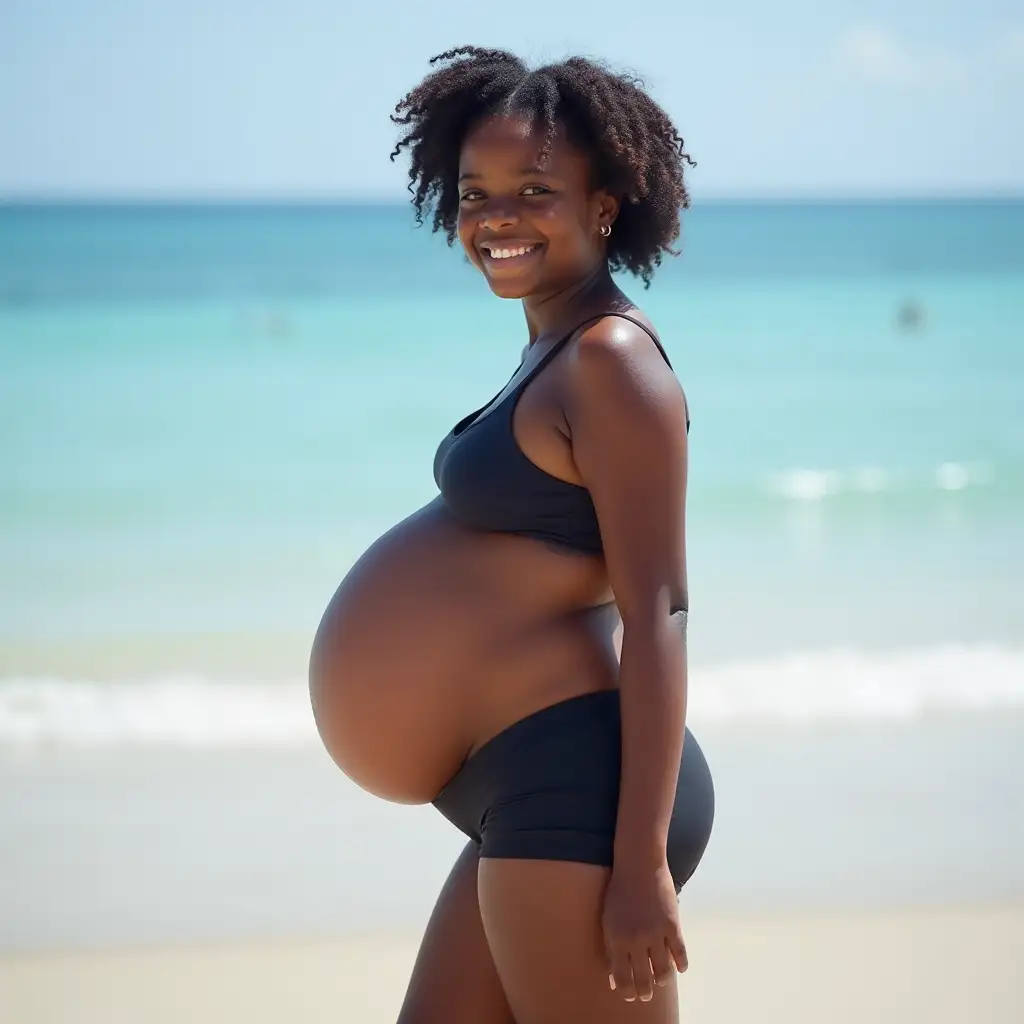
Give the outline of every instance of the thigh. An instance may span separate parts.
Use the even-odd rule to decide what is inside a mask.
[[[679,1024],[676,980],[656,990],[649,1003],[628,1002],[610,989],[601,929],[601,911],[610,870],[596,865],[556,861],[483,858],[479,870],[479,901],[484,931],[505,993],[517,1024],[563,1024],[572,1020],[597,1024]]]
[[[457,860],[441,892],[425,932],[397,1024],[515,1024],[484,935],[477,895],[478,846],[471,841]]]

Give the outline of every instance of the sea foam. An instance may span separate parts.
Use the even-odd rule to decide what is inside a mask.
[[[838,496],[859,495],[874,495],[880,497],[909,494],[923,496],[981,488],[990,488],[999,482],[993,465],[982,462],[968,464],[955,461],[945,461],[929,469],[897,469],[874,465],[866,465],[848,469],[794,468],[767,476],[766,491],[775,497],[801,502],[817,502]]]
[[[810,651],[690,669],[688,720],[694,725],[757,722],[768,724],[907,719],[933,714],[1024,709],[1024,648],[954,645],[879,654],[845,650]],[[185,675],[116,683],[48,678],[0,679],[0,746],[143,746],[217,748],[261,748],[302,747],[318,742],[305,684],[298,680],[286,682],[231,682]]]

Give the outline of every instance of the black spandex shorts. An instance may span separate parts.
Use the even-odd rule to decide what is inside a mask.
[[[621,759],[620,703],[618,690],[604,690],[571,698],[541,710],[505,729],[470,757],[433,802],[448,819],[479,845],[481,857],[559,860],[612,866]],[[714,816],[714,793],[710,770],[696,741],[687,728],[667,846],[667,860],[678,892],[693,873],[709,840]]]

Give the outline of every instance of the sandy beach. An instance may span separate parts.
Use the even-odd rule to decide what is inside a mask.
[[[693,1024],[830,1022],[1019,1024],[1024,1018],[1024,904],[1003,907],[750,917],[697,916],[685,923],[692,967],[681,981],[682,1019]],[[382,1024],[395,1021],[419,936],[406,933],[330,940],[261,942],[96,952],[7,955],[0,960],[0,1019],[13,1024],[117,1024],[145,1020],[148,1024],[283,1021]]]

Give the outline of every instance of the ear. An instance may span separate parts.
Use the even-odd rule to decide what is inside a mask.
[[[595,195],[597,216],[597,230],[605,225],[612,226],[617,218],[620,207],[620,198],[600,189]]]

